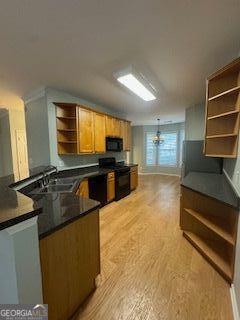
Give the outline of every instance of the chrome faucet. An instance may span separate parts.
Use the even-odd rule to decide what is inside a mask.
[[[44,187],[48,185],[50,181],[50,176],[49,169],[55,169],[55,173],[59,172],[58,171],[57,167],[52,165],[48,166],[47,166],[42,173],[43,177],[42,176],[41,183],[42,187]]]

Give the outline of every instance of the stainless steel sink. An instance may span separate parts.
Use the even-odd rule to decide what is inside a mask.
[[[47,185],[70,185],[70,184],[72,185],[76,180],[77,179],[69,178],[58,178],[50,180],[49,184]]]
[[[63,192],[71,192],[74,186],[75,185],[69,184],[63,184],[59,185],[49,185],[45,187],[42,188],[40,192],[41,193],[46,193]]]
[[[71,184],[56,184],[52,185],[50,184],[44,187],[35,189],[31,192],[29,193],[33,195],[35,194],[39,194],[56,193],[71,193],[73,190],[75,186],[75,184],[73,183]]]

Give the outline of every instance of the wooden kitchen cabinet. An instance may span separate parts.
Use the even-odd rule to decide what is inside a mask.
[[[95,152],[98,153],[102,153],[106,152],[106,130],[105,115],[100,113],[94,113],[94,134]]]
[[[137,188],[138,184],[138,167],[136,166],[132,167],[131,166],[130,173],[130,186],[131,190],[133,190]]]
[[[123,151],[130,151],[131,139],[131,129],[130,122],[125,120],[114,117],[104,113],[94,111],[86,106],[82,106],[72,103],[53,102],[56,106],[57,141],[58,149],[58,154],[63,155],[88,154],[95,153],[102,153],[106,152],[106,136],[115,137],[121,137],[123,140]]]
[[[80,184],[78,191],[76,193],[77,195],[87,198],[89,198],[89,190],[88,179],[84,179]]]
[[[114,118],[110,116],[106,115],[105,117],[106,131],[106,136],[114,136]]]
[[[108,174],[107,187],[107,201],[109,202],[113,200],[114,200],[115,196],[115,176],[114,172],[112,172]]]
[[[113,121],[114,125],[114,136],[116,137],[120,137],[121,135],[120,120],[116,118],[115,117]]]
[[[95,288],[95,279],[100,273],[100,251],[99,228],[99,210],[95,210],[73,222],[43,238],[39,243],[41,268],[42,276],[43,300],[45,304],[48,304],[49,319],[54,320],[63,320],[70,319],[84,301]]]
[[[94,115],[92,111],[84,108],[82,107],[78,107],[78,135],[79,137],[78,142],[79,152],[82,153],[94,153],[94,119],[93,117]]]
[[[126,121],[122,120],[121,123],[121,135],[123,139],[123,150],[126,151],[130,151],[131,147],[131,126],[129,121]]]

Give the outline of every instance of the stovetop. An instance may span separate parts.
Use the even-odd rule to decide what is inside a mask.
[[[110,157],[108,158],[100,158],[99,161],[99,167],[104,168],[111,169],[115,171],[116,172],[126,172],[130,171],[130,169],[129,167],[124,165],[124,163],[117,163],[115,158],[114,157]]]

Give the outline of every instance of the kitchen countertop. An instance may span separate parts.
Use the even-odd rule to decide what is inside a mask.
[[[195,172],[190,172],[187,176],[182,179],[181,185],[188,188],[192,190],[208,196],[226,204],[231,206],[236,209],[239,209],[239,199],[237,195],[234,191],[224,174],[209,173]]]
[[[14,182],[14,178],[13,174],[8,176],[2,177],[0,179],[0,230],[2,230],[23,221],[33,217],[41,213],[42,209],[36,205],[36,203],[30,198],[25,195],[20,193],[13,190],[8,187],[10,184]]]
[[[16,183],[15,184],[13,175],[8,177],[0,178],[0,189],[1,193],[0,198],[0,230],[7,228],[32,217],[38,215],[38,222],[39,238],[42,238],[76,219],[83,216],[99,207],[101,205],[97,201],[90,199],[80,197],[75,194],[79,185],[83,179],[109,173],[113,171],[112,169],[100,168],[97,166],[91,166],[93,167],[88,167],[62,170],[57,173],[50,174],[52,178],[72,178],[75,183],[75,187],[72,191],[72,193],[62,193],[36,194],[38,195],[31,194],[31,191],[36,188],[36,182],[44,169],[44,167],[40,167],[33,171],[30,177]],[[125,164],[130,167],[137,166],[136,164]]]

